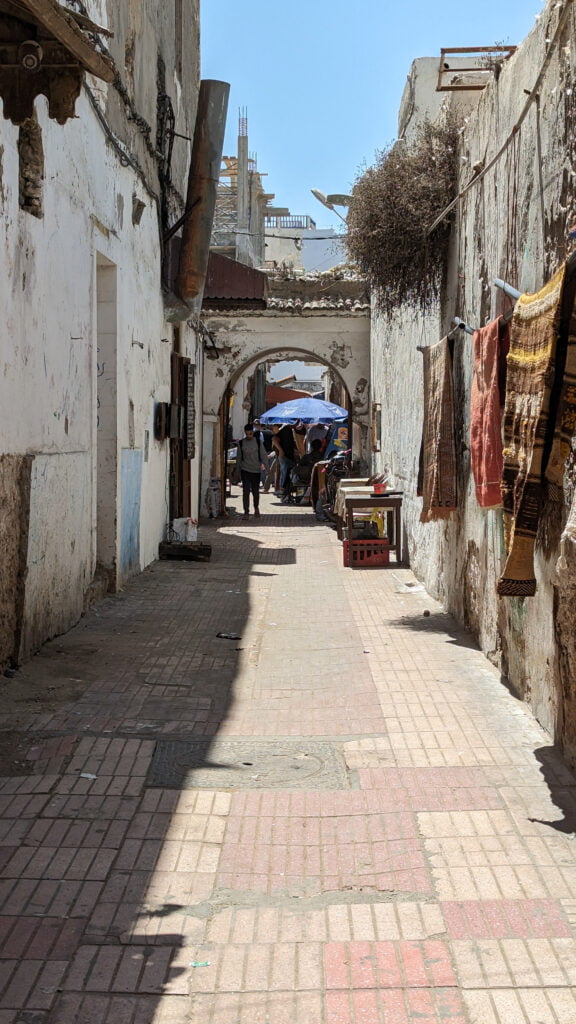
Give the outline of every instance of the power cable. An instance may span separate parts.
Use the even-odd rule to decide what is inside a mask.
[[[573,0],[565,0],[566,4],[561,14],[553,37],[550,42],[539,73],[535,83],[528,96],[520,115],[507,139],[487,165],[461,190],[455,198],[441,213],[427,230],[425,234],[430,235],[452,210],[460,200],[474,185],[478,184],[500,159],[518,133],[522,124],[526,117],[529,110],[536,98],[545,73],[563,28],[567,20]]]

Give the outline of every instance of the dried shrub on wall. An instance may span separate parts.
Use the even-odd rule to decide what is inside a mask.
[[[426,310],[439,298],[444,280],[450,231],[450,218],[445,219],[429,237],[425,232],[435,219],[457,194],[457,149],[458,127],[453,117],[449,116],[441,123],[423,122],[410,144],[400,141],[378,154],[377,162],[358,179],[354,187],[348,217],[347,243],[349,254],[372,285],[378,307],[389,315],[405,302]]]

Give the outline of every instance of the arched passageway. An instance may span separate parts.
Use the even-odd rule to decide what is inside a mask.
[[[204,319],[214,346],[207,348],[204,372],[202,493],[204,512],[211,479],[223,483],[223,453],[224,447],[222,405],[224,397],[244,372],[257,363],[272,359],[296,358],[325,364],[343,384],[350,398],[351,424],[356,440],[356,449],[361,459],[367,465],[369,460],[370,382],[370,318],[367,312],[358,313],[350,311],[327,314],[293,315],[266,310],[239,315],[220,312]]]

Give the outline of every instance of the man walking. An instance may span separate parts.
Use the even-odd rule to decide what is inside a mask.
[[[259,490],[261,473],[266,467],[266,454],[260,437],[255,437],[253,424],[249,423],[244,427],[245,437],[237,443],[237,458],[241,476],[243,495],[244,520],[248,520],[250,511],[250,494],[252,494],[254,509],[254,516],[259,518]]]
[[[260,436],[266,455],[265,463],[266,467],[266,471],[261,474],[261,482],[265,493],[269,492],[271,483],[273,479],[273,459],[276,455],[272,442],[272,431],[266,427],[263,428],[258,418],[254,418],[253,422],[255,438]]]

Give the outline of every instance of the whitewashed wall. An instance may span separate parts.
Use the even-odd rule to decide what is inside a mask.
[[[99,354],[98,325],[108,333],[108,356],[115,348],[114,411],[109,413],[109,445],[114,454],[108,476],[112,506],[107,509],[115,565],[107,567],[112,585],[121,586],[127,573],[137,571],[156,558],[168,518],[168,443],[154,440],[154,403],[170,401],[170,359],[172,327],[164,321],[158,212],[154,174],[147,168],[148,189],[139,174],[123,162],[103,131],[83,89],[76,106],[76,117],[62,126],[48,119],[46,101],[40,96],[35,105],[43,136],[45,175],[42,220],[19,209],[17,127],[0,119],[0,260],[0,305],[4,313],[0,323],[0,452],[32,456],[27,567],[22,636],[18,657],[24,659],[49,637],[70,627],[82,613],[96,568],[98,552],[98,490],[103,484],[98,472],[99,429],[106,417],[99,407],[98,377],[106,372]],[[147,3],[141,38],[150,51],[146,83],[141,62],[134,90],[152,120],[156,109],[156,49],[168,26],[155,18],[154,3]],[[192,513],[198,515],[202,414],[202,351],[192,326],[181,324],[182,351],[197,367],[197,459],[193,462]],[[115,267],[116,293],[105,309],[98,295],[98,263]],[[135,561],[122,570],[122,533],[131,500],[137,519],[131,540]],[[179,127],[194,125],[197,63],[189,90],[195,102],[181,112]],[[111,87],[87,78],[106,111]],[[180,189],[185,193],[187,158],[175,157]],[[133,196],[146,204],[139,225],[132,221]],[[106,24],[108,6],[102,1],[91,13]],[[128,10],[114,8],[112,22],[117,30]],[[122,477],[122,466],[133,472],[129,485]],[[123,119],[117,114],[116,133]],[[195,40],[185,42],[188,53]]]
[[[538,290],[574,248],[567,235],[575,216],[574,182],[576,171],[576,95],[574,89],[575,16],[574,11],[541,83],[539,109],[534,104],[513,144],[492,171],[472,189],[461,204],[454,232],[448,292],[441,311],[424,318],[409,310],[400,311],[393,324],[374,316],[371,347],[373,400],[382,403],[382,450],[374,458],[375,468],[392,467],[394,482],[405,491],[404,517],[408,552],[415,572],[448,609],[473,630],[486,654],[500,667],[516,693],[530,704],[536,716],[572,759],[576,759],[576,659],[574,602],[576,582],[574,566],[558,578],[555,569],[557,551],[548,562],[539,554],[536,559],[537,597],[523,600],[496,597],[495,585],[503,564],[504,552],[501,512],[481,510],[475,501],[469,463],[469,404],[472,367],[472,338],[460,332],[456,338],[454,367],[460,476],[460,509],[451,523],[419,524],[421,501],[415,494],[422,418],[422,360],[416,346],[434,343],[448,330],[455,314],[473,326],[487,322],[511,304],[492,283],[499,276],[524,292]],[[545,58],[562,7],[549,2],[532,33],[479,98],[461,135],[461,187],[467,182],[477,161],[488,161],[512,131]]]

